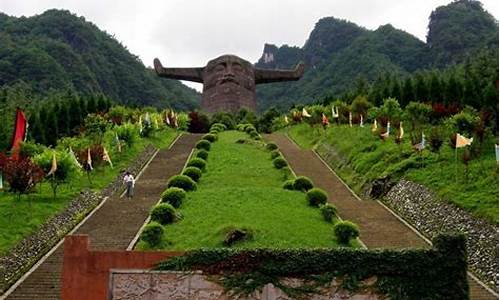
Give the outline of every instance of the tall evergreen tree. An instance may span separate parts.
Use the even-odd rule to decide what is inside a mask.
[[[401,105],[402,102],[402,91],[400,83],[398,79],[396,78],[395,77],[392,81],[392,86],[391,97],[396,98]]]
[[[402,91],[402,96],[401,103],[403,107],[405,106],[409,103],[413,101],[415,101],[415,92],[412,79],[411,77],[407,77],[405,80]]]
[[[443,98],[442,87],[441,82],[436,72],[432,72],[430,76],[429,83],[429,100],[434,103],[441,103],[443,102]]]
[[[29,120],[29,128],[28,133],[31,138],[36,142],[42,144],[46,144],[47,142],[45,136],[45,129],[40,119],[40,116],[38,112],[32,112],[30,117]]]
[[[463,98],[463,96],[462,85],[458,82],[454,73],[452,73],[449,77],[446,83],[444,93],[444,102],[447,103],[461,103]]]
[[[415,93],[416,101],[423,102],[428,101],[429,99],[429,94],[427,84],[422,74],[418,73],[415,76]]]

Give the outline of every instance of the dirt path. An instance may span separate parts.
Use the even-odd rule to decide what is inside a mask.
[[[266,138],[275,142],[297,175],[303,175],[309,177],[314,183],[318,187],[326,191],[329,195],[330,202],[337,207],[341,218],[352,221],[359,225],[361,234],[360,238],[365,245],[369,248],[407,248],[430,247],[427,243],[416,233],[380,204],[376,201],[361,201],[351,192],[332,170],[328,168],[312,150],[302,150],[287,137],[282,134],[270,134]],[[471,298],[475,300],[498,299],[491,294],[470,278],[469,282]]]
[[[121,250],[126,249],[148,216],[151,208],[158,200],[166,185],[167,179],[181,171],[195,143],[201,136],[185,134],[176,141],[170,149],[160,150],[143,173],[136,183],[134,198],[130,201],[115,195],[104,203],[75,233],[89,235],[92,248],[96,250],[108,250],[112,249]],[[9,295],[6,299],[40,299],[47,300],[60,298],[60,279],[62,267],[62,258],[63,250],[61,245],[32,273]]]

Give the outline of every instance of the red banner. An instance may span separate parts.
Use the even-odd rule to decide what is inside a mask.
[[[20,146],[21,144],[25,139],[27,131],[27,121],[23,111],[22,110],[18,108],[16,111],[16,118],[14,131],[12,141],[11,147],[12,157],[16,159],[19,157]]]

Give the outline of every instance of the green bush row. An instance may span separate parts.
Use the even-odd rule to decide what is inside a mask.
[[[345,279],[343,286],[354,291],[363,288],[361,281],[370,278],[376,278],[373,288],[380,294],[385,295],[389,299],[448,299],[457,300],[468,299],[467,262],[465,239],[464,235],[440,235],[433,239],[433,249],[409,249],[399,250],[379,249],[373,250],[342,248],[332,249],[251,249],[247,250],[222,248],[192,250],[182,256],[169,259],[158,264],[155,269],[160,270],[200,270],[207,274],[221,275],[220,283],[226,290],[249,294],[269,283],[279,282],[280,278],[293,277],[311,280],[328,276]],[[283,290],[289,294],[298,290],[287,286]],[[308,292],[314,293],[315,289]]]

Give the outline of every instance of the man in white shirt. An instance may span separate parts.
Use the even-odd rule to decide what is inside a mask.
[[[133,176],[130,172],[127,171],[125,174],[124,179],[123,179],[126,186],[126,195],[128,199],[131,199],[133,196],[133,191],[135,183],[135,180]]]

